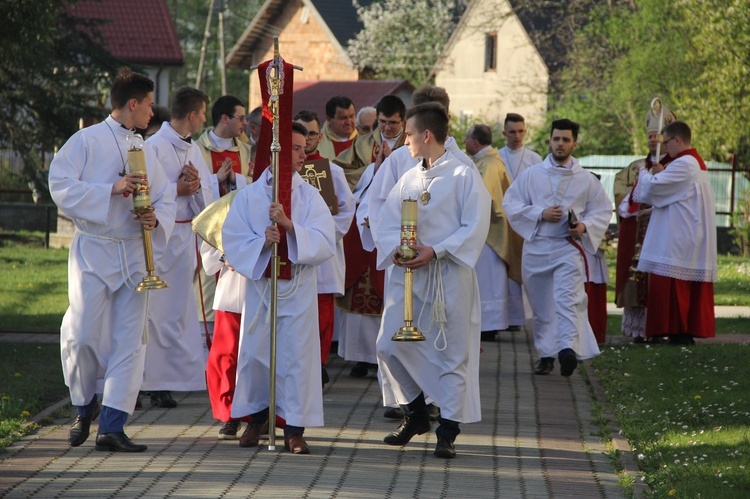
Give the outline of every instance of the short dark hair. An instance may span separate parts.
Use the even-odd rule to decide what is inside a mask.
[[[570,130],[572,133],[574,141],[577,141],[580,125],[577,123],[569,119],[560,119],[552,121],[550,133],[550,138],[554,130]]]
[[[414,106],[430,102],[435,102],[439,103],[444,107],[446,111],[450,109],[450,99],[445,89],[443,88],[430,85],[425,85],[415,90],[412,96],[412,106]]]
[[[148,76],[132,71],[128,66],[120,68],[110,91],[110,101],[113,109],[120,109],[126,106],[131,99],[136,99],[139,103],[150,93],[154,91],[155,86],[153,81]]]
[[[307,128],[303,125],[299,123],[295,122],[292,122],[292,133],[297,133],[301,135],[306,138],[307,138],[308,132]]]
[[[300,120],[308,123],[313,121],[317,122],[317,123],[320,128],[320,121],[316,112],[308,110],[301,110],[294,116],[293,120],[296,121]]]
[[[683,143],[687,145],[691,145],[692,134],[691,129],[685,122],[679,121],[674,121],[668,125],[662,130],[663,135],[667,135],[671,137],[679,136]]]
[[[331,119],[335,117],[337,107],[347,110],[353,105],[353,101],[349,97],[343,96],[335,96],[330,98],[326,104],[326,108],[325,108],[327,117]]]
[[[519,114],[515,113],[507,113],[503,123],[504,127],[510,122],[521,123],[525,123],[525,120],[523,116]]]
[[[246,118],[249,124],[261,125],[262,117],[262,106],[257,106],[259,107],[254,108],[251,112],[247,114]]]
[[[235,96],[231,95],[224,95],[216,100],[212,108],[211,114],[214,128],[221,122],[221,116],[225,115],[232,116],[237,106],[245,107],[244,106],[243,102]]]
[[[477,141],[480,145],[485,146],[492,144],[492,132],[491,128],[487,125],[483,124],[477,124],[471,127],[471,138]]]
[[[437,102],[428,102],[416,105],[408,110],[406,116],[406,120],[414,118],[414,124],[418,131],[422,132],[428,130],[434,135],[438,143],[443,144],[447,138],[449,118],[446,108],[441,104]]]
[[[171,114],[176,119],[182,119],[187,117],[193,111],[198,112],[204,103],[207,105],[209,101],[208,95],[202,90],[188,86],[184,86],[175,91],[172,97],[171,104]]]
[[[397,114],[403,120],[406,113],[406,107],[403,101],[398,96],[392,95],[386,95],[380,99],[376,105],[376,111],[378,115],[382,114],[387,117],[393,116]]]

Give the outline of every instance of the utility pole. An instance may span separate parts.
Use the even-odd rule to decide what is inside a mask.
[[[226,84],[225,48],[224,41],[224,12],[226,9],[224,0],[218,0],[214,8],[218,11],[219,33],[220,54],[219,63],[221,79],[221,89],[222,95],[227,95]]]
[[[210,30],[215,1],[216,0],[211,0],[210,4],[202,43],[198,70],[196,78],[196,82],[195,87],[200,90],[201,81],[203,73],[203,70],[207,47],[208,40],[210,37]]]

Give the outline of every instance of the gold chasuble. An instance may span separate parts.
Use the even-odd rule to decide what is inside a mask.
[[[321,128],[321,140],[318,146],[318,150],[321,155],[322,156],[330,160],[335,159],[338,154],[349,148],[357,135],[356,128],[347,141],[343,141],[330,129],[328,121],[326,121]]]
[[[372,133],[364,135],[358,135],[354,140],[353,146],[345,150],[338,155],[333,162],[343,168],[349,185],[353,192],[367,166],[375,161],[382,147],[383,140],[379,128],[375,128]],[[393,148],[394,150],[404,144],[405,134],[402,132]]]
[[[508,266],[508,276],[515,281],[521,283],[521,262],[523,239],[512,230],[505,215],[502,204],[505,192],[509,187],[511,182],[503,162],[495,148],[491,148],[474,158],[474,162],[483,178],[486,187],[492,197],[492,211],[489,231],[486,242],[493,250]]]

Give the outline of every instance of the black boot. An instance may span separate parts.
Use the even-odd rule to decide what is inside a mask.
[[[151,398],[151,406],[154,407],[169,408],[173,408],[177,406],[176,401],[172,397],[170,391],[152,391],[150,396]]]
[[[404,414],[404,419],[398,428],[384,438],[384,442],[390,445],[405,445],[416,435],[420,435],[430,431],[431,427],[427,407],[425,402],[424,395],[421,393],[413,402],[402,407]]]

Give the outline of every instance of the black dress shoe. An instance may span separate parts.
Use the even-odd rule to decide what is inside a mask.
[[[99,434],[96,439],[96,445],[95,449],[98,451],[125,452],[142,452],[146,450],[148,446],[133,443],[124,432],[112,432],[114,433],[103,434]]]
[[[578,363],[577,357],[575,353],[572,349],[568,348],[559,351],[558,358],[560,362],[560,375],[567,377],[572,375],[577,367]]]
[[[444,437],[439,437],[438,442],[434,451],[434,456],[442,458],[447,458],[451,459],[456,457],[456,453],[455,449],[454,442]]]
[[[420,435],[430,431],[431,427],[429,418],[425,415],[420,417],[408,416],[404,419],[396,431],[391,433],[384,438],[384,443],[391,445],[405,445],[416,435]]]
[[[152,391],[151,394],[151,407],[174,408],[177,406],[177,402],[172,398],[170,391]]]
[[[554,357],[541,357],[535,367],[534,374],[539,375],[548,375],[553,371],[554,367]]]
[[[678,334],[669,336],[668,344],[673,345],[679,345],[683,346],[694,345],[695,343],[694,339],[691,335],[683,333]]]
[[[68,441],[70,446],[75,447],[82,445],[88,438],[90,434],[90,427],[93,417],[84,417],[77,415],[75,420],[69,431],[69,437]]]
[[[358,362],[351,370],[349,375],[352,377],[363,377],[367,376],[369,368],[369,364],[365,362]]]
[[[482,331],[480,340],[486,342],[494,342],[496,338],[497,331],[493,330],[489,331]]]

